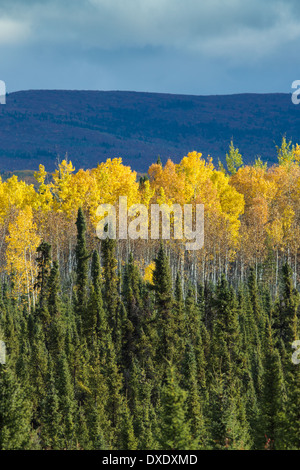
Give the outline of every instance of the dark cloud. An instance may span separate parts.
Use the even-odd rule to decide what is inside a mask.
[[[291,81],[297,78],[296,52],[300,38],[300,26],[298,2],[282,0],[253,0],[249,3],[242,0],[211,0],[207,2],[196,0],[70,0],[0,0],[0,78],[6,80],[8,89],[43,88],[75,88],[126,89],[152,91],[164,91],[201,94],[212,93],[230,93],[246,91],[273,91],[275,86],[279,87],[276,91],[288,91]],[[279,66],[282,61],[288,66],[284,70]]]

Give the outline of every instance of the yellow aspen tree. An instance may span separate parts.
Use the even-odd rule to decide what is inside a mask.
[[[184,174],[177,171],[177,166],[169,158],[164,168],[159,164],[154,164],[149,168],[148,173],[151,183],[152,188],[155,190],[157,196],[161,188],[163,188],[165,196],[170,203],[183,204],[185,203],[185,181]]]
[[[151,188],[150,182],[151,181],[147,180],[140,186],[139,190],[141,203],[147,206],[148,207],[150,203],[150,202],[153,197],[155,193],[155,189],[153,188]]]
[[[72,162],[65,159],[60,163],[58,168],[53,174],[53,183],[50,184],[53,196],[53,207],[55,211],[64,213],[69,217],[73,211],[72,200],[72,189],[71,185],[72,173],[76,170],[73,166]]]
[[[91,212],[91,204],[93,207],[93,202],[97,196],[97,184],[95,178],[91,175],[91,171],[89,170],[84,171],[82,168],[77,173],[73,174],[70,181],[72,197],[70,211],[73,207],[73,214],[75,210],[76,215],[79,207],[83,207],[87,212]]]
[[[113,159],[107,159],[106,162],[99,164],[96,168],[91,170],[91,174],[95,177],[97,184],[100,198],[99,203],[103,202],[112,204],[116,202],[120,196],[127,196],[128,200],[128,206],[139,202],[139,185],[137,181],[137,175],[135,171],[132,171],[130,167],[123,165],[121,158],[115,158]]]
[[[295,146],[293,149],[293,158],[295,162],[299,164],[300,162],[300,147],[297,142]]]
[[[37,273],[36,256],[36,252],[41,240],[37,233],[37,228],[33,220],[32,207],[27,206],[19,211],[14,222],[9,224],[9,233],[6,238],[7,246],[6,257],[7,273],[13,276],[14,284],[14,293],[16,296],[27,295],[29,307],[31,307],[31,297],[34,302],[33,290]]]
[[[229,179],[223,172],[219,171],[214,171],[211,177],[211,180],[217,190],[218,198],[220,203],[223,222],[223,227],[225,226],[229,231],[232,241],[235,242],[238,240],[240,224],[240,217],[244,212],[245,203],[243,194],[241,194],[233,187],[229,183]]]
[[[34,177],[39,185],[34,202],[33,207],[36,209],[41,209],[42,212],[45,213],[49,212],[52,208],[53,204],[53,196],[51,192],[51,184],[46,184],[45,182],[47,175],[44,165],[40,164],[39,167],[39,171],[34,173]]]
[[[129,208],[132,205],[140,202],[139,184],[137,181],[137,175],[135,171],[132,171],[130,167],[122,164],[122,158],[115,158],[113,159],[109,159],[97,166],[97,168],[91,170],[91,177],[96,179],[95,180],[97,187],[96,193],[91,193],[91,197],[89,203],[91,218],[94,225],[96,225],[98,221],[96,214],[97,207],[103,203],[114,204],[118,204],[120,196],[127,196],[127,203]]]
[[[285,135],[284,137],[283,135],[281,147],[276,146],[277,150],[278,157],[278,161],[279,165],[285,166],[289,167],[293,162],[294,158],[294,146],[293,146],[291,141],[287,142]]]
[[[23,181],[19,181],[17,176],[14,175],[2,184],[1,180],[0,189],[0,193],[1,197],[0,202],[0,219],[5,218],[10,212],[12,208],[23,208],[28,205],[32,205],[36,195],[35,190],[33,185],[28,185]]]
[[[194,151],[187,154],[177,166],[177,170],[179,174],[184,174],[185,178],[185,199],[186,203],[197,200],[199,195],[201,198],[201,202],[205,204],[207,208],[213,206],[216,198],[216,194],[210,179],[213,173],[214,167],[211,157],[207,162],[202,158],[202,154]]]
[[[152,262],[146,266],[144,270],[144,278],[143,276],[144,281],[149,282],[151,284],[153,284],[153,273],[155,268],[155,264],[156,263]]]

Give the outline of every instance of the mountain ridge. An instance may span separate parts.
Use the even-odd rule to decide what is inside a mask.
[[[295,143],[300,141],[300,107],[293,105],[290,94],[278,93],[259,94],[255,93],[244,93],[229,95],[194,95],[125,91],[51,90],[29,90],[8,93],[5,105],[0,105],[0,171],[35,170],[42,162],[48,171],[53,171],[58,159],[62,160],[66,153],[77,169],[93,167],[109,158],[121,157],[124,164],[129,165],[136,171],[143,172],[160,156],[163,162],[170,158],[177,162],[189,152],[195,150],[202,153],[204,157],[212,156],[216,165],[219,159],[224,163],[231,137],[242,153],[245,163],[251,163],[259,155],[270,164],[277,162],[276,145],[280,145],[283,134]]]

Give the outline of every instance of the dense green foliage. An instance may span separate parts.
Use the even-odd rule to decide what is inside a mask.
[[[217,284],[193,285],[178,275],[173,286],[169,260],[162,244],[158,250],[152,284],[143,280],[131,254],[126,265],[119,271],[116,256],[116,242],[108,239],[101,244],[99,252],[88,253],[85,237],[86,226],[83,212],[79,210],[77,221],[76,271],[74,275],[73,296],[66,294],[57,262],[51,262],[51,246],[43,242],[38,249],[38,273],[36,285],[39,295],[35,309],[30,312],[11,295],[11,286],[6,283],[2,285],[0,309],[0,338],[7,344],[7,363],[0,366],[0,449],[118,449],[122,450],[249,449],[300,449],[300,366],[292,363],[292,342],[299,338],[299,293],[293,288],[292,273],[288,265],[283,266],[281,277],[281,290],[274,300],[257,280],[254,270],[250,270],[247,283],[234,289],[223,274]]]

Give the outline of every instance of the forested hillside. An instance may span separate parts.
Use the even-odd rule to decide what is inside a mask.
[[[13,176],[0,184],[0,263],[1,267],[0,338],[7,346],[6,364],[0,365],[0,449],[161,449],[165,450],[208,449],[300,449],[300,366],[292,362],[293,342],[299,339],[299,326],[300,148],[284,139],[278,152],[278,163],[268,168],[259,157],[252,166],[244,165],[238,149],[232,143],[227,154],[226,167],[193,151],[176,164],[171,159],[163,166],[159,160],[150,166],[147,177],[137,180],[136,173],[118,159],[109,160],[90,170],[75,169],[70,161],[62,161],[55,172],[49,175],[42,164],[35,174],[36,186],[28,184]],[[97,207],[102,203],[117,204],[119,196],[127,196],[129,204],[205,204],[205,242],[201,251],[185,251],[185,240],[99,240],[96,235]]]
[[[198,96],[116,91],[107,92],[99,91],[33,90],[8,93],[5,105],[0,106],[0,160],[1,170],[9,171],[24,170],[35,170],[41,162],[52,172],[58,160],[62,160],[67,152],[76,167],[85,169],[93,167],[109,158],[122,157],[125,164],[133,167],[136,171],[145,172],[159,154],[164,164],[170,156],[177,164],[184,155],[193,150],[206,152],[204,156],[210,155],[224,163],[228,144],[232,138],[243,154],[245,162],[249,164],[254,162],[258,155],[271,164],[276,162],[275,144],[279,145],[283,135],[296,142],[300,142],[300,108],[292,103],[290,94],[247,94],[216,96]]]

